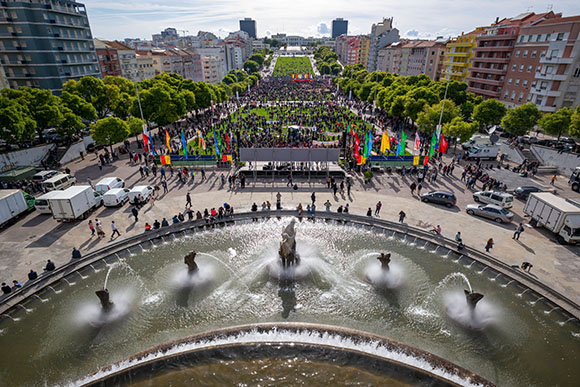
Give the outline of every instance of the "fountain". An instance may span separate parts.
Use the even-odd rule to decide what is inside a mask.
[[[95,293],[99,299],[103,311],[106,313],[110,312],[114,305],[114,304],[110,299],[110,295],[108,289],[104,288],[102,289],[95,292]]]
[[[394,289],[398,287],[402,284],[403,272],[400,266],[396,264],[391,264],[391,253],[381,253],[376,259],[380,262],[380,266],[375,263],[377,262],[372,262],[368,264],[365,276],[368,282],[369,282],[381,289]]]
[[[464,291],[467,303],[472,310],[474,310],[476,306],[477,303],[482,300],[484,296],[482,294],[473,292],[466,289],[464,289]]]
[[[384,270],[389,270],[389,264],[391,260],[391,254],[389,253],[381,253],[377,258],[381,263],[381,268]]]

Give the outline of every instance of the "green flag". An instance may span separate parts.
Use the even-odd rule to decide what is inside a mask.
[[[399,153],[397,156],[402,155],[404,155],[405,151],[406,144],[406,140],[407,138],[405,133],[403,129],[402,132],[400,140],[400,144]]]
[[[370,133],[367,133],[367,135],[365,135],[364,148],[363,155],[364,157],[368,157],[368,148],[369,140],[368,140]]]
[[[436,133],[434,131],[432,138],[432,140],[430,146],[429,154],[429,158],[430,160],[433,156],[435,149],[435,145],[437,141]]]

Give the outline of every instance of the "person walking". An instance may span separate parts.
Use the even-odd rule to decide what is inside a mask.
[[[518,241],[521,234],[524,230],[523,224],[521,222],[516,229],[512,238],[513,239]]]
[[[95,228],[93,224],[92,220],[89,220],[88,224],[89,228],[91,231],[91,237],[95,235]]]
[[[114,221],[112,221],[111,225],[112,231],[111,240],[113,240],[115,235],[119,236],[119,237],[121,236],[119,231]]]
[[[190,207],[191,208],[192,206],[191,197],[189,192],[187,192],[186,197],[186,206]]]
[[[164,194],[168,193],[168,190],[166,181],[162,181],[162,185],[164,192]]]
[[[382,208],[382,204],[380,200],[376,205],[375,214],[375,216],[379,216],[381,208]]]
[[[406,214],[402,209],[399,213],[399,221],[400,223],[404,223],[404,220],[406,216]]]
[[[366,215],[370,217],[372,217],[372,209],[369,207]]]
[[[314,191],[311,196],[312,203],[313,205],[315,204],[316,196]]]
[[[417,185],[414,181],[413,184],[412,182],[410,186],[411,194],[413,195],[416,193],[414,192],[417,187]]]
[[[554,185],[555,185],[555,181],[557,180],[557,176],[554,174],[551,179],[551,183],[549,184]]]
[[[324,204],[325,207],[327,212],[330,212],[331,204],[331,203],[328,199]]]
[[[489,250],[493,248],[494,243],[493,238],[489,238],[485,246],[485,249],[489,254]]]
[[[133,217],[134,215],[135,221],[136,223],[138,220],[138,214],[139,212],[136,206],[133,206],[132,210],[131,210]]]
[[[350,198],[351,193],[351,189],[352,185],[349,179],[347,182],[347,193]]]
[[[417,187],[417,195],[420,195],[422,189],[422,185],[420,182]]]

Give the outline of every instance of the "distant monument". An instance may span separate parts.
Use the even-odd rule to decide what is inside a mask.
[[[103,289],[95,292],[100,301],[102,308],[104,312],[109,312],[112,308],[114,304],[110,299],[110,295],[108,289]]]
[[[188,267],[188,272],[191,273],[198,271],[198,266],[195,261],[195,258],[197,254],[194,250],[184,257],[184,262]]]
[[[282,233],[282,241],[280,244],[279,255],[281,259],[283,267],[286,267],[296,265],[299,263],[299,258],[296,252],[296,242],[295,238],[296,234],[295,229],[295,220],[292,220],[290,224],[286,227]]]
[[[389,270],[389,264],[391,260],[391,253],[381,253],[377,258],[381,263],[381,268],[385,270]]]
[[[473,309],[475,309],[477,303],[484,297],[482,294],[468,291],[469,290],[464,289],[464,291],[466,298],[467,303],[473,311]]]

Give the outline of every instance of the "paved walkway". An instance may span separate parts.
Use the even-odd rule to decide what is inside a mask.
[[[437,225],[441,226],[443,235],[452,238],[460,230],[466,245],[482,250],[488,238],[493,238],[496,243],[490,254],[510,265],[518,265],[527,260],[534,265],[531,275],[580,304],[580,247],[562,246],[556,243],[553,236],[547,230],[526,228],[519,241],[512,240],[515,224],[502,225],[464,213],[465,204],[472,203],[471,193],[458,178],[438,178],[437,182],[427,184],[424,190],[440,188],[452,189],[457,195],[459,208],[448,209],[444,207],[420,202],[408,189],[409,178],[396,175],[378,175],[370,185],[363,186],[360,177],[356,176],[351,196],[341,195],[334,197],[322,182],[298,182],[300,189],[295,192],[287,188],[285,179],[257,183],[249,182],[247,189],[230,191],[220,183],[220,173],[227,176],[228,172],[209,168],[203,183],[199,171],[194,183],[180,184],[176,178],[169,180],[169,191],[152,205],[148,204],[140,210],[139,221],[135,223],[128,204],[121,208],[101,208],[91,215],[92,220],[99,218],[103,223],[108,238],[100,240],[91,236],[86,221],[59,224],[48,215],[32,213],[0,233],[0,281],[25,280],[27,272],[32,268],[41,273],[45,260],[51,258],[58,266],[70,261],[72,247],[78,247],[84,253],[98,249],[110,242],[112,219],[117,224],[123,237],[144,231],[145,222],[153,223],[157,219],[170,218],[185,208],[185,194],[189,191],[196,211],[219,206],[226,202],[234,206],[236,212],[248,211],[254,201],[259,205],[265,201],[276,202],[276,192],[281,191],[283,208],[295,208],[300,202],[305,207],[310,201],[311,192],[316,191],[317,211],[324,211],[323,203],[328,199],[332,204],[332,211],[349,202],[352,214],[363,215],[380,200],[384,204],[379,217],[397,221],[399,211],[405,210],[408,224],[427,229]],[[95,183],[103,176],[117,176],[124,179],[129,187],[139,184],[154,184],[153,178],[141,178],[137,168],[124,158],[99,170],[94,155],[68,165],[81,184],[89,178]],[[513,209],[516,214],[516,221],[525,221],[522,217],[523,202],[516,201]],[[564,184],[562,177],[556,187],[563,196],[574,195]],[[456,169],[455,175],[459,176],[461,171]]]

